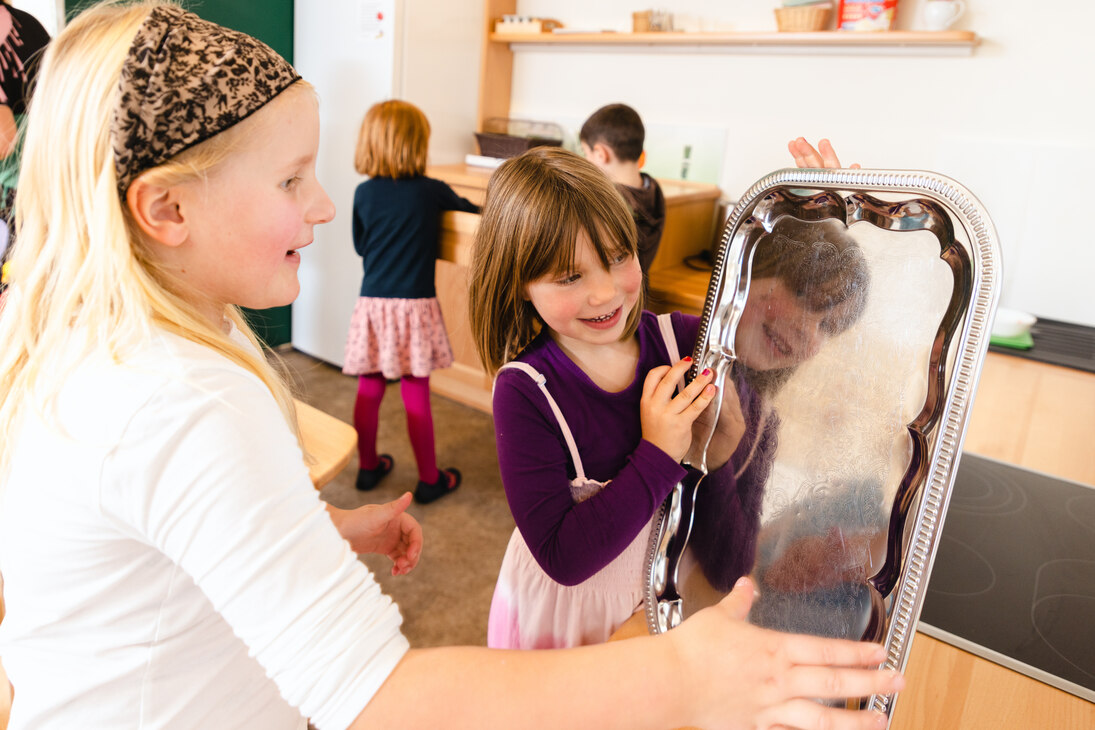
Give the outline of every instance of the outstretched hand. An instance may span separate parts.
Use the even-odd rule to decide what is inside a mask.
[[[885,718],[878,713],[826,707],[812,698],[843,699],[899,692],[904,686],[904,678],[896,671],[875,669],[886,659],[883,647],[877,644],[782,633],[753,626],[745,622],[754,596],[754,583],[743,577],[720,603],[701,611],[665,635],[675,641],[682,675],[699,684],[696,696],[722,699],[694,708],[699,716],[690,721],[701,727],[738,728],[843,728],[860,730],[885,727]]]
[[[824,138],[819,141],[816,150],[804,137],[799,137],[788,143],[788,149],[795,161],[797,168],[824,168],[837,169],[842,167],[840,162],[832,145],[828,139]],[[860,165],[856,163],[849,165],[849,169],[859,169]]]
[[[391,574],[395,576],[407,574],[416,566],[421,554],[423,540],[421,527],[415,518],[406,512],[412,500],[412,493],[408,492],[393,501],[378,505],[367,505],[351,510],[343,510],[328,506],[328,510],[339,532],[356,553],[371,553],[385,555],[393,561]]]

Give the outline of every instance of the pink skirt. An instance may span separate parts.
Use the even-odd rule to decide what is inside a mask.
[[[537,649],[566,648],[606,642],[632,615],[643,607],[645,594],[643,574],[652,520],[618,557],[584,582],[574,586],[564,586],[551,579],[536,562],[519,531],[515,529],[508,544],[491,604],[488,621],[488,648]]]
[[[349,375],[362,375],[380,372],[387,379],[396,379],[406,375],[426,378],[432,370],[450,367],[454,360],[437,298],[387,298],[359,297],[352,316],[345,348],[343,372]]]

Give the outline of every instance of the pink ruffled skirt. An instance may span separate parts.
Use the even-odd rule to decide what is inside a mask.
[[[389,298],[359,297],[352,316],[345,348],[343,372],[349,375],[361,375],[380,372],[385,378],[394,379],[407,375],[426,378],[432,370],[450,367],[453,362],[453,355],[437,298]]]
[[[488,648],[537,649],[566,648],[606,642],[632,615],[643,607],[645,591],[642,577],[652,519],[619,556],[583,583],[573,586],[564,586],[551,579],[536,562],[519,531],[515,529],[509,542],[491,604],[488,622]]]

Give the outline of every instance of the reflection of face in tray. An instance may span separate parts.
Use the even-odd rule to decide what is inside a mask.
[[[870,273],[862,251],[844,224],[838,221],[809,222],[786,215],[776,220],[771,232],[761,234],[750,254],[748,296],[735,332],[735,354],[744,365],[754,371],[768,371],[793,368],[812,358],[829,338],[849,328],[862,313],[869,289]],[[750,227],[760,233],[760,222],[753,221]]]
[[[814,356],[833,331],[830,313],[811,311],[803,301],[790,292],[780,279],[773,277],[752,281],[749,296],[736,332],[735,348],[739,358],[745,365],[755,370],[770,370],[795,366]]]

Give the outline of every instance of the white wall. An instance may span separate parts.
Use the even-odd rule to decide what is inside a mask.
[[[462,161],[467,153],[476,151],[474,134],[477,117],[481,38],[485,26],[482,3],[477,0],[401,0],[403,11],[401,47],[401,76],[396,92],[399,97],[420,107],[431,122],[430,164],[450,164]]]
[[[928,169],[954,177],[982,200],[994,220],[1002,242],[1005,275],[1001,304],[1047,317],[1095,325],[1095,296],[1087,294],[1095,267],[1095,245],[1089,228],[1054,210],[1080,197],[1087,181],[1082,175],[1095,167],[1095,147],[1090,136],[1095,115],[1095,47],[1089,35],[1095,24],[1095,5],[1084,0],[1064,0],[1054,7],[1053,20],[1037,20],[1030,4],[1016,0],[967,0],[967,11],[954,28],[975,30],[982,40],[971,56],[791,55],[654,51],[520,51],[515,60],[511,117],[574,123],[605,103],[620,101],[636,107],[649,127],[721,127],[727,133],[719,185],[733,198],[766,173],[791,164],[784,145],[795,136],[831,137],[843,160],[868,167]],[[437,140],[467,139],[465,151],[473,151],[474,101],[450,101],[452,74],[478,75],[478,57],[460,69],[441,51],[421,59],[423,70],[433,65],[437,78],[412,89],[424,107],[433,96],[441,113],[452,104],[470,111],[449,118],[435,110],[430,116]],[[774,31],[773,0],[681,0],[666,5],[691,30]],[[518,13],[555,18],[572,28],[629,30],[632,0],[522,0]],[[901,0],[898,29],[919,29],[920,0]],[[483,14],[476,0],[451,3],[467,9],[460,17]]]
[[[320,104],[320,145],[316,172],[337,207],[334,221],[316,228],[314,244],[303,253],[299,275],[302,290],[292,309],[292,340],[296,348],[331,363],[342,364],[345,337],[361,282],[361,261],[353,249],[351,231],[353,192],[364,178],[353,169],[353,157],[362,118],[372,104],[392,98],[403,98],[421,107],[432,124],[430,159],[435,163],[460,161],[474,145],[483,6],[475,0],[296,0],[294,17],[294,54],[297,70],[317,88]]]
[[[12,0],[11,5],[33,15],[43,26],[52,37],[56,36],[60,29],[61,23],[64,16],[63,0]]]

